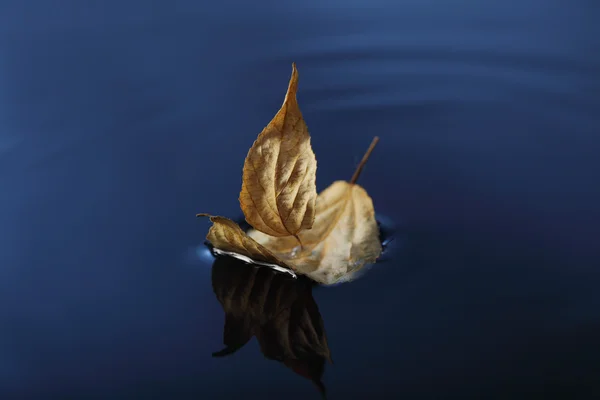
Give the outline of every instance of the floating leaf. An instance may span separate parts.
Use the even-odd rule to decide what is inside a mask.
[[[276,264],[291,269],[289,265],[275,256],[272,252],[267,249],[248,236],[235,222],[227,218],[219,216],[212,216],[208,214],[197,214],[198,217],[209,217],[213,224],[210,229],[206,238],[216,248],[222,251],[243,255],[253,260],[270,264]]]
[[[210,217],[214,224],[207,237],[216,250],[250,262],[259,262],[294,275],[293,271],[301,273],[320,283],[329,284],[350,280],[365,266],[375,262],[382,251],[372,199],[356,181],[379,138],[374,139],[350,181],[337,181],[317,196],[316,189],[316,160],[310,144],[310,138],[296,99],[298,73],[294,64],[285,100],[280,110],[260,134],[249,151],[244,164],[242,188],[239,198],[241,208],[247,221],[255,229],[245,234],[235,222],[222,217]]]
[[[278,258],[283,260],[297,271],[321,283],[330,284],[349,279],[364,266],[374,263],[382,251],[372,200],[364,189],[358,185],[338,180],[318,195],[315,222],[311,230],[301,232],[298,237],[302,243],[301,249],[296,239],[291,237],[277,238],[269,236],[255,230],[248,232],[249,236],[273,252]]]
[[[298,83],[298,73],[294,63],[293,69],[285,99],[280,110],[259,135],[248,153],[244,164],[242,188],[239,197],[240,206],[248,223],[261,232],[276,237],[293,236],[302,230],[311,228],[315,217],[316,183],[316,159],[310,143],[310,137],[296,98]]]
[[[287,275],[279,274],[264,268],[251,268],[229,257],[220,257],[215,260],[212,270],[212,280],[213,290],[225,313],[225,324],[223,334],[224,349],[214,353],[213,357],[221,357],[233,354],[242,347],[255,335],[265,357],[282,363],[298,374],[313,381],[323,394],[326,389],[321,381],[326,361],[332,361],[322,318],[312,294],[312,285],[305,279],[290,279]]]

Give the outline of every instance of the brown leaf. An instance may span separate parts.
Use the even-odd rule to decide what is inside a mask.
[[[315,216],[316,184],[316,159],[311,147],[308,129],[303,119],[296,97],[298,82],[298,73],[294,63],[287,92],[281,109],[259,135],[249,151],[244,164],[242,189],[239,198],[241,208],[248,223],[258,230],[266,234],[277,237],[296,235],[301,231],[312,227]]]
[[[270,251],[251,238],[233,221],[227,218],[219,216],[212,216],[208,214],[196,214],[200,217],[209,217],[213,223],[206,237],[209,242],[217,249],[224,251],[243,255],[257,261],[274,264],[292,269],[285,261],[281,260]]]
[[[372,199],[363,188],[355,183],[379,139],[375,137],[356,170],[350,182],[337,181],[319,194],[316,203],[316,217],[312,229],[300,232],[297,237],[272,237],[256,230],[249,231],[248,235],[267,248],[297,271],[320,283],[329,284],[349,280],[363,267],[376,261],[382,250]]]
[[[379,229],[376,221],[372,200],[361,186],[343,181],[337,181],[318,195],[316,207],[316,218],[312,229],[300,232],[298,236],[302,244],[302,248],[292,236],[276,238],[255,230],[249,231],[248,235],[290,265],[297,271],[320,283],[330,284],[349,279],[363,267],[376,261],[382,250],[379,238]]]
[[[282,107],[260,134],[249,151],[244,164],[242,188],[238,199],[247,222],[255,228],[246,235],[235,222],[222,217],[210,217],[214,224],[207,237],[216,249],[265,263],[276,269],[281,265],[287,273],[291,269],[306,275],[318,282],[328,284],[351,279],[363,267],[376,261],[382,250],[379,238],[379,231],[371,198],[356,182],[371,152],[378,141],[376,136],[349,182],[337,181],[317,196],[316,189],[316,160],[310,144],[310,137],[297,102],[298,73],[294,63],[292,74]]]

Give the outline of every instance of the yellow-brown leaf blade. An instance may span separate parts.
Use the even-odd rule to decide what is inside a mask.
[[[244,164],[242,186],[239,198],[241,208],[248,223],[256,229],[269,235],[278,237],[296,235],[301,231],[312,227],[315,215],[316,187],[316,159],[310,143],[310,138],[306,124],[303,119],[296,97],[298,82],[298,73],[294,64],[293,70],[284,102],[280,110],[260,134],[249,151]]]
[[[291,269],[293,268],[279,258],[270,251],[250,237],[233,221],[227,218],[219,216],[212,216],[205,214],[199,214],[199,216],[208,216],[213,224],[209,230],[206,239],[216,248],[223,251],[235,253],[251,258],[253,260],[282,266]]]
[[[299,237],[303,245],[303,250],[299,251],[299,245],[294,238],[286,237],[276,238],[251,230],[248,235],[294,267],[297,271],[306,275],[318,282],[328,284],[350,279],[353,274],[365,266],[376,261],[382,250],[372,199],[361,186],[343,181],[336,181],[321,193],[317,200],[315,221],[312,229],[300,232]]]

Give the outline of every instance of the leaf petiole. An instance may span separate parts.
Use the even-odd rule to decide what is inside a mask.
[[[349,183],[351,184],[355,184],[359,177],[372,152],[377,144],[379,140],[379,137],[375,136],[372,141],[370,145],[359,164],[354,173]]]

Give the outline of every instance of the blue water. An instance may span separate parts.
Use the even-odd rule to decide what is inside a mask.
[[[210,357],[222,348],[224,314],[211,286],[211,255],[201,248],[209,224],[194,217],[200,211],[238,218],[242,162],[251,143],[281,104],[293,60],[300,71],[299,102],[312,135],[312,143],[319,162],[317,184],[320,190],[336,179],[348,179],[373,136],[382,138],[360,180],[373,198],[378,215],[397,228],[385,260],[354,283],[313,290],[335,364],[327,366],[323,380],[330,398],[483,399],[590,399],[600,395],[600,244],[600,3],[588,0],[469,1],[465,0],[326,0],[211,3],[185,0],[156,3],[137,1],[5,1],[0,4],[0,393],[1,399],[225,399],[245,396],[319,398],[314,386],[278,363],[264,359],[255,340],[227,358]]]

